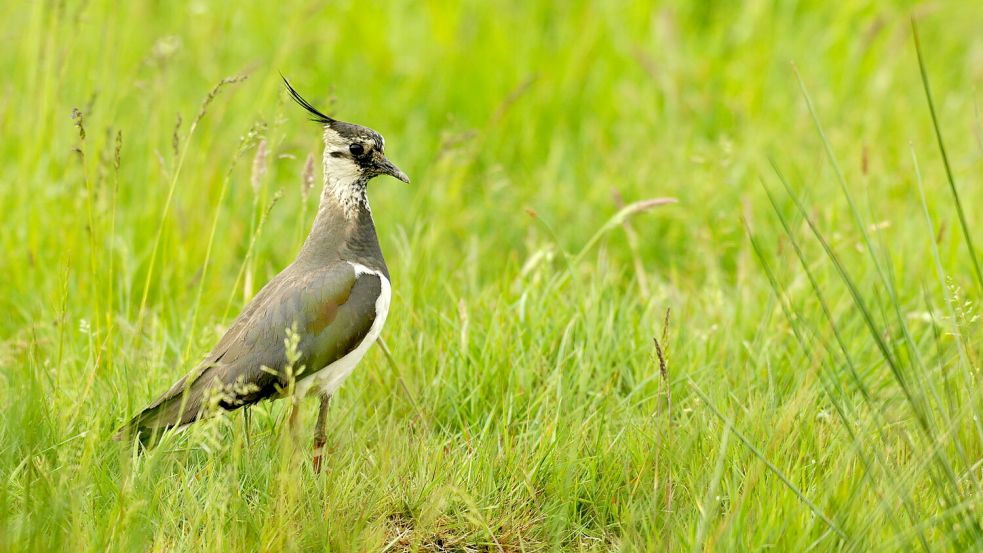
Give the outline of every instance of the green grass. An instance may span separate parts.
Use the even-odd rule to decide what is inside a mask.
[[[983,287],[973,244],[983,244],[983,129],[978,88],[983,80],[983,8],[964,2],[619,2],[554,6],[546,2],[264,3],[239,11],[208,2],[118,3],[97,1],[1,3],[0,198],[0,550],[648,551],[653,550],[901,551],[983,549],[983,406],[979,310]],[[389,156],[413,178],[411,186],[380,177],[370,185],[370,198],[393,278],[394,300],[381,347],[374,348],[332,402],[326,473],[313,475],[308,454],[316,401],[305,406],[302,439],[295,444],[284,429],[285,402],[254,407],[247,435],[241,413],[205,422],[142,455],[110,439],[115,429],[201,358],[250,296],[294,257],[313,218],[318,192],[302,193],[307,156],[320,157],[318,129],[282,94],[280,71],[317,105],[385,134]],[[678,198],[676,204],[620,212],[622,206],[658,197]],[[930,107],[909,20],[917,19]],[[654,337],[666,351],[662,374]]]

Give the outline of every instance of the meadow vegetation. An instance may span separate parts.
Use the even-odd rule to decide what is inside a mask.
[[[0,550],[644,551],[661,550],[893,551],[983,548],[983,407],[980,328],[983,140],[978,87],[983,79],[983,7],[970,2],[673,1],[553,2],[266,2],[239,8],[197,0],[161,2],[1,2],[0,121]],[[283,93],[279,72],[328,113],[378,129],[413,184],[377,178],[368,191],[393,280],[393,305],[382,338],[333,401],[325,473],[311,472],[309,434],[317,402],[306,404],[300,442],[284,431],[285,401],[211,419],[143,454],[110,438],[119,426],[202,357],[246,301],[294,257],[312,221],[320,188],[319,130]],[[917,57],[911,20],[917,20],[925,75]]]

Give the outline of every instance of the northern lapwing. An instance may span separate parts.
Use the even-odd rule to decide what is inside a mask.
[[[334,119],[314,108],[283,78],[290,97],[310,114],[312,120],[323,126],[323,162],[324,184],[319,207],[311,230],[295,260],[261,289],[243,310],[204,361],[141,412],[120,431],[119,436],[137,436],[146,444],[166,429],[186,426],[214,409],[233,410],[268,398],[317,396],[321,401],[314,437],[314,470],[320,471],[322,449],[326,438],[326,418],[329,400],[379,336],[385,322],[391,301],[391,285],[367,198],[367,183],[377,175],[388,175],[408,183],[408,176],[385,157],[383,137],[372,129]]]

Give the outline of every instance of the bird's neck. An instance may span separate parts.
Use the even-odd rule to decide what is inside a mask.
[[[353,163],[337,164],[330,164],[330,158],[326,157],[324,164],[324,182],[319,211],[328,203],[338,207],[347,219],[356,219],[362,211],[371,213],[367,196],[368,179],[360,175]]]
[[[350,179],[326,173],[324,185],[317,213],[311,230],[298,256],[298,261],[316,264],[323,264],[340,261],[353,261],[388,274],[379,244],[366,192],[367,180]]]

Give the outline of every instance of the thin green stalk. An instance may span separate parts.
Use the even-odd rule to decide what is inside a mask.
[[[202,103],[198,114],[191,124],[186,136],[168,186],[168,190],[155,235],[140,303],[137,322],[135,326],[138,334],[142,326],[151,283],[153,280],[155,265],[163,235],[164,227],[168,217],[179,177],[189,150],[192,138],[198,125],[206,113],[208,106],[221,89],[226,85],[241,82],[245,77],[240,76],[223,79],[211,90]]]
[[[980,290],[983,293],[983,274],[976,253],[960,196],[956,184],[943,139],[930,87],[915,18],[911,17],[912,31],[923,87],[931,116],[934,131],[945,169],[946,174],[957,212],[961,229]]]

